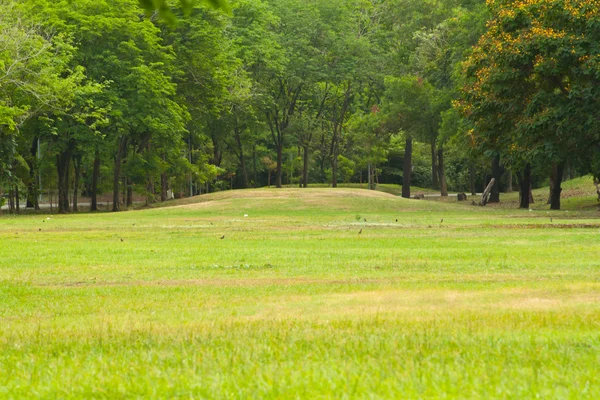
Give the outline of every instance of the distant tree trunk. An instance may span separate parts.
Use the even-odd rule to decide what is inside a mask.
[[[507,179],[507,184],[506,193],[512,193],[513,191],[513,174],[510,170],[506,172],[508,172]]]
[[[304,188],[307,188],[308,184],[308,177],[309,157],[309,146],[304,144],[303,149],[303,174],[302,183]]]
[[[253,171],[254,181],[253,186],[255,189],[258,185],[258,176],[257,168],[256,164],[257,164],[256,158],[257,160],[256,153],[256,145],[254,145],[253,148]]]
[[[146,193],[147,194],[146,199],[146,206],[155,202],[155,191],[154,184],[153,180],[151,176],[148,176],[147,180]]]
[[[19,191],[18,184],[15,184],[14,188],[15,198],[15,209],[17,214],[21,213],[20,212],[20,196]]]
[[[500,155],[496,154],[492,161],[492,176],[495,180],[495,184],[492,188],[491,194],[488,203],[500,203],[500,180],[502,175],[504,171],[500,164]]]
[[[410,198],[410,190],[412,171],[412,138],[407,136],[405,144],[405,150],[403,164],[403,173],[402,196],[404,198]]]
[[[91,203],[90,211],[98,211],[97,196],[98,183],[100,167],[100,157],[99,150],[97,147],[95,151],[95,156],[93,166],[92,178]]]
[[[242,171],[242,189],[248,188],[249,186],[247,170],[246,164],[241,137],[241,133],[239,128],[235,126],[234,133],[235,138],[239,151],[238,158],[239,158],[241,173]]]
[[[73,211],[76,212],[78,211],[78,195],[79,185],[81,170],[81,164],[82,156],[78,155],[73,158],[74,168],[74,173],[73,194],[73,198],[72,202],[73,206]]]
[[[14,186],[11,184],[9,187],[8,193],[9,213],[9,214],[13,214],[14,212],[15,205],[14,202]]]
[[[166,172],[162,172],[161,175],[161,191],[160,195],[161,197],[161,202],[165,202],[167,200],[168,182],[167,176]]]
[[[128,177],[127,182],[127,187],[126,202],[126,206],[129,207],[133,205],[133,191],[131,178],[130,180]]]
[[[524,209],[529,209],[530,203],[531,178],[531,166],[528,162],[522,172],[518,173],[519,185],[519,189],[520,201],[519,208]]]
[[[440,190],[441,196],[446,197],[448,196],[447,181],[446,182],[445,171],[444,156],[443,151],[443,147],[441,144],[438,150],[438,168],[439,174]]]
[[[469,163],[469,178],[470,190],[472,195],[476,195],[475,176],[475,169],[474,164],[471,160]]]
[[[69,198],[68,199],[69,183],[69,173],[71,157],[74,145],[73,143],[69,143],[66,149],[61,152],[57,155],[58,190],[58,213],[66,213],[70,211]]]
[[[332,187],[335,188],[337,187],[337,177],[338,161],[337,148],[337,144],[335,144],[331,162],[332,168]]]
[[[438,155],[436,151],[436,145],[435,140],[431,142],[431,151],[432,173],[432,189],[437,190],[438,188],[438,174],[437,159]]]
[[[121,210],[119,197],[120,193],[120,189],[121,169],[122,159],[125,153],[127,147],[128,139],[127,137],[120,137],[118,140],[117,151],[115,156],[115,160],[113,182],[113,204],[112,211],[117,212]]]
[[[550,209],[555,210],[560,210],[560,200],[562,189],[561,185],[565,162],[560,162],[562,163],[557,163],[553,165],[553,170],[551,179],[553,183],[552,185],[551,200]]]
[[[532,191],[532,186],[531,181],[530,179],[529,192],[529,203],[532,204],[534,203],[534,199]]]
[[[278,188],[282,188],[282,177],[283,149],[283,144],[284,143],[280,142],[277,145],[277,157],[276,178],[276,187]]]
[[[35,210],[39,210],[38,192],[39,182],[37,160],[38,138],[34,137],[30,150],[30,157],[27,158],[27,161],[29,168],[30,181],[28,186],[26,207],[30,208],[34,208]]]

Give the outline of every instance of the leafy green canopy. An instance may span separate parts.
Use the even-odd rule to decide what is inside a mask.
[[[145,9],[148,13],[152,13],[154,11],[158,11],[161,16],[167,21],[172,22],[175,20],[175,14],[173,13],[168,0],[138,0],[141,7]],[[201,0],[197,1],[191,0],[179,0],[180,7],[186,15],[191,14],[195,4],[200,3],[209,4],[215,8],[224,10],[229,13],[230,9],[229,4],[227,0]]]
[[[577,155],[583,155],[590,150],[595,151],[600,139],[597,129],[600,116],[598,101],[600,97],[600,2],[595,0],[544,0],[520,1],[496,0],[487,2],[494,17],[465,66],[465,71],[468,81],[464,88],[465,99],[459,106],[464,115],[475,124],[470,134],[474,146],[481,148],[493,148],[505,151],[515,160],[541,159],[560,162]]]

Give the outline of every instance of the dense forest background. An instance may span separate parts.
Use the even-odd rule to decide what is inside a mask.
[[[92,211],[98,209],[99,196],[111,195],[113,212],[130,205],[137,194],[149,203],[166,200],[170,192],[179,197],[234,188],[298,186],[359,182],[372,188],[379,183],[403,184],[403,197],[410,197],[410,185],[447,191],[481,192],[492,176],[497,179],[490,201],[499,201],[500,191],[521,190],[521,207],[528,207],[530,188],[550,184],[551,208],[560,208],[560,183],[563,178],[599,172],[600,5],[598,1],[539,0],[530,2],[462,0],[233,0],[220,10],[200,3],[165,3],[171,10],[153,11],[136,0],[3,0],[0,9],[0,190],[14,212],[25,206],[37,208],[39,196],[57,198],[59,212],[78,210],[78,197],[90,198]]]

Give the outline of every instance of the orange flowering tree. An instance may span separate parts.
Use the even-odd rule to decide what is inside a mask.
[[[473,123],[473,128],[469,133],[472,145],[477,149],[502,153],[514,166],[523,168],[534,162],[554,165],[554,182],[551,200],[551,209],[560,209],[560,182],[565,162],[583,160],[590,165],[600,143],[599,124],[600,110],[600,0],[487,0],[492,16],[486,32],[480,39],[471,56],[464,64],[466,83],[463,89],[463,99],[456,104],[465,117]]]

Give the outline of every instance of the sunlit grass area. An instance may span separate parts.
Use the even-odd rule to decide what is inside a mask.
[[[545,209],[483,208],[464,203],[400,199],[390,194],[350,188],[323,189],[268,189],[224,192],[173,202],[167,207],[113,214],[3,216],[0,220],[0,397],[18,398],[124,398],[128,397],[177,398],[600,398],[600,379],[596,371],[600,361],[600,222],[595,207],[577,208],[567,201],[568,211],[551,212]],[[585,193],[585,204],[596,202]]]

